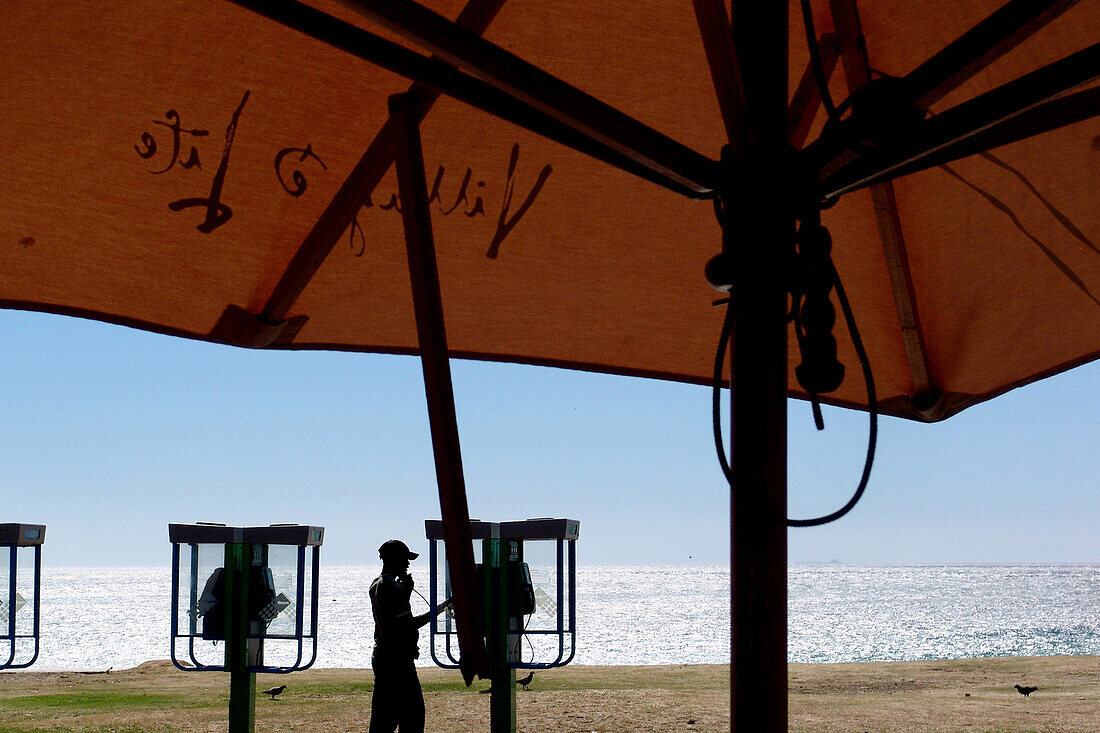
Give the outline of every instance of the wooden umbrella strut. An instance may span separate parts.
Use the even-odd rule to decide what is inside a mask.
[[[475,673],[484,677],[489,671],[489,664],[479,621],[472,535],[464,480],[439,281],[430,216],[427,186],[416,109],[418,100],[411,94],[391,96],[390,111],[399,134],[395,159],[400,194],[403,204],[402,216],[429,414],[448,567],[453,586],[460,652],[460,666],[467,685],[471,683]]]

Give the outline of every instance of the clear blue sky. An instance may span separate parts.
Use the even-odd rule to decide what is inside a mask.
[[[164,337],[94,321],[0,310],[0,520],[47,523],[47,565],[168,565],[168,522],[218,521],[243,525],[291,522],[325,525],[324,564],[373,563],[380,541],[396,535],[423,549],[423,518],[439,516],[420,365],[415,358],[356,354],[258,352]],[[726,564],[728,560],[728,496],[712,450],[708,389],[662,382],[512,365],[455,362],[453,371],[471,515],[489,520],[562,515],[581,519],[580,562],[590,564]],[[864,563],[1100,562],[1100,364],[1095,363],[1002,396],[934,426],[884,418],[874,474],[863,502],[849,516],[825,528],[790,530],[790,561]],[[807,403],[790,402],[790,507],[798,517],[827,512],[845,502],[860,472],[866,437],[864,414],[827,409],[825,434],[815,433]]]

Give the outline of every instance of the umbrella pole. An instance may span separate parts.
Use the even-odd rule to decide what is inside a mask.
[[[731,731],[787,731],[787,623],[786,452],[786,296],[783,290],[758,283],[736,286],[731,304],[734,320],[730,343],[731,361],[731,517]]]
[[[731,17],[735,52],[744,92],[745,113],[732,138],[724,221],[723,250],[732,264],[730,364],[731,388],[731,730],[741,732],[787,731],[787,574],[786,499],[787,296],[784,269],[795,231],[790,195],[787,135],[787,3],[733,0]]]

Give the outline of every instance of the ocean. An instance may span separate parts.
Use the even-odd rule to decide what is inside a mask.
[[[794,565],[789,570],[789,661],[794,662],[847,662],[1028,655],[1100,655],[1100,565],[1016,566],[884,566]],[[726,663],[729,659],[729,573],[726,567],[580,567],[577,572],[577,637],[574,663],[592,665],[635,665]],[[90,670],[121,669],[169,656],[170,614],[170,580],[168,568],[45,568],[42,581],[41,651],[34,670]],[[322,567],[320,572],[319,649],[315,668],[369,667],[373,628],[367,586],[379,569],[375,566]],[[414,578],[425,595],[428,582],[425,568],[414,568]],[[427,631],[422,630],[420,664],[429,665]],[[414,613],[427,607],[414,595]]]

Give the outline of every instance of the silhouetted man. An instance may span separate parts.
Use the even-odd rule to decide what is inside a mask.
[[[420,733],[424,730],[425,710],[422,692],[414,663],[419,654],[418,644],[419,628],[430,621],[431,611],[415,617],[411,611],[410,597],[415,585],[408,571],[410,561],[419,557],[400,540],[388,540],[378,549],[383,566],[381,575],[372,582],[369,592],[375,624],[375,644],[371,662],[375,677],[369,733],[392,733],[399,727],[401,733]],[[437,613],[451,605],[450,599],[437,607]]]

